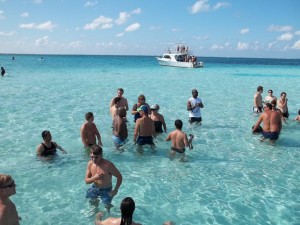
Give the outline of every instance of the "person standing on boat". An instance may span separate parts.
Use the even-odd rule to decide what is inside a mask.
[[[201,114],[201,110],[199,109],[204,107],[204,106],[201,99],[199,98],[198,97],[198,91],[195,89],[193,89],[192,92],[192,97],[188,100],[187,105],[187,109],[189,112],[189,121],[191,125],[194,122],[198,123],[196,124],[201,124],[202,119]]]

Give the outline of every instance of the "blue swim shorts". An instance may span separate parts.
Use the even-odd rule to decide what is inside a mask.
[[[116,146],[120,146],[126,144],[128,141],[128,139],[124,139],[124,140],[119,137],[113,135],[112,137],[113,141]]]
[[[142,146],[143,145],[149,144],[150,145],[154,145],[153,141],[153,137],[151,136],[138,136],[137,141],[136,141],[138,145]]]
[[[264,132],[263,130],[262,134],[264,138],[269,138],[271,140],[277,140],[279,137],[279,132]]]
[[[103,189],[99,188],[94,184],[92,184],[92,186],[88,189],[86,194],[86,198],[96,198],[100,197],[101,200],[104,205],[108,205],[111,204],[112,199],[113,198],[108,195],[112,190],[112,187],[104,188]]]

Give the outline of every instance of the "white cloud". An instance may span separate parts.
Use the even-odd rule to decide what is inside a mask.
[[[240,30],[240,34],[245,34],[249,32],[250,30],[247,28],[242,29]]]
[[[214,44],[211,48],[213,50],[221,50],[225,48],[223,46]]]
[[[249,44],[247,43],[242,42],[238,42],[237,49],[240,50],[247,50],[249,48]]]
[[[52,22],[51,21],[47,21],[44,23],[38,24],[32,23],[26,24],[22,24],[21,23],[20,28],[27,29],[31,29],[46,30],[53,30],[53,28],[57,25],[52,24]]]
[[[173,28],[172,27],[172,31],[175,32],[179,32],[180,30],[181,29]]]
[[[113,21],[112,19],[107,17],[101,16],[97,18],[92,22],[93,23],[87,24],[85,25],[83,29],[88,30],[94,30],[98,28],[103,29],[107,29],[113,27],[112,21]]]
[[[117,34],[116,33],[116,37],[120,37],[124,36],[124,33],[122,32]]]
[[[279,38],[278,36],[277,40],[282,41],[289,41],[293,39],[293,34],[289,33],[284,33],[286,34],[282,34]]]
[[[130,14],[125,12],[120,12],[119,14],[119,18],[115,20],[115,23],[119,25],[124,24],[130,16]]]
[[[29,13],[28,12],[24,12],[19,15],[22,17],[29,17]]]
[[[132,24],[125,29],[125,32],[130,32],[138,30],[140,28],[140,24],[139,23],[135,23],[133,24]]]
[[[99,3],[96,1],[87,1],[84,5],[84,7],[89,7],[97,5]]]
[[[42,2],[42,0],[33,0],[31,1],[35,4],[41,4]]]
[[[230,42],[226,42],[224,45],[225,47],[229,47],[230,46]]]
[[[17,32],[12,31],[10,32],[0,32],[0,36],[11,36],[15,34]]]
[[[269,31],[285,32],[291,31],[293,29],[292,26],[282,26],[270,25],[268,28]]]
[[[200,40],[208,40],[210,37],[207,35],[203,35],[205,36],[193,36],[193,39]]]
[[[134,10],[130,13],[133,14],[139,14],[143,11],[139,8],[138,8]]]
[[[300,30],[299,30],[295,32],[295,35],[300,35]]]
[[[149,30],[153,31],[160,30],[160,26],[152,26],[148,28],[150,29]]]
[[[49,41],[49,40],[48,36],[45,36],[41,38],[36,40],[35,43],[35,44],[38,48],[40,46],[44,46],[48,45]]]
[[[230,4],[226,2],[220,2],[216,4],[213,8],[214,10],[218,10],[218,9],[230,6]]]
[[[68,47],[74,48],[78,48],[82,47],[82,42],[80,41],[73,41],[75,42],[70,42],[68,45]]]
[[[191,8],[190,10],[192,14],[193,12],[193,14],[196,13],[206,11],[208,11],[210,7],[208,3],[207,5],[207,1],[209,0],[200,0],[195,3],[194,4]]]
[[[299,40],[295,42],[291,48],[291,49],[300,50],[300,40]]]
[[[3,15],[4,13],[4,11],[0,10],[0,19],[5,19],[5,16]]]

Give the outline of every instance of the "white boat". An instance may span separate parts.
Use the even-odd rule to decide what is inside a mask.
[[[199,68],[204,66],[203,62],[198,62],[196,57],[188,50],[184,48],[184,45],[182,49],[182,47],[179,48],[178,46],[177,50],[173,51],[169,49],[164,53],[162,57],[156,57],[156,58],[161,66],[183,67],[188,68]]]

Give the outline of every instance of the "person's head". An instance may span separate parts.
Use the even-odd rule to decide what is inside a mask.
[[[120,102],[121,98],[122,97],[117,96],[119,97],[115,97],[113,100],[115,106],[117,107],[119,102]]]
[[[94,117],[94,116],[92,112],[87,112],[85,115],[86,122],[87,121],[93,121]]]
[[[90,151],[90,156],[91,160],[96,161],[94,160],[102,159],[103,152],[102,148],[98,145],[93,145]]]
[[[285,99],[287,94],[285,93],[287,92],[282,92],[280,96],[284,99]]]
[[[119,107],[117,110],[117,115],[123,118],[124,117],[126,117],[126,109],[123,107]]]
[[[272,110],[272,105],[270,103],[266,103],[264,107],[266,109]]]
[[[276,108],[277,103],[276,99],[274,99],[270,102],[271,104],[273,109]]]
[[[133,214],[135,209],[135,204],[134,200],[130,197],[127,197],[123,199],[120,206],[121,214],[121,224],[119,225],[131,225],[132,221]]]
[[[155,104],[156,105],[153,105],[150,107],[151,111],[156,111],[157,113],[160,107],[158,106],[160,105]]]
[[[257,92],[263,92],[263,87],[262,86],[258,86],[257,88]]]
[[[0,174],[0,197],[8,197],[16,193],[15,186],[16,188],[16,185],[14,181],[10,175],[4,174]]]
[[[117,91],[117,93],[118,97],[122,97],[124,93],[124,90],[122,88],[118,88]]]
[[[41,135],[43,139],[43,140],[47,141],[51,141],[52,137],[50,131],[46,130],[44,130]]]
[[[144,95],[142,94],[143,95],[139,95],[138,100],[138,102],[142,104],[145,103],[146,99]]]
[[[269,95],[272,96],[273,95],[273,91],[271,90],[272,89],[268,90]]]
[[[300,115],[300,108],[298,111],[298,115]]]
[[[142,117],[142,115],[147,115],[148,113],[148,107],[146,105],[142,105],[139,109],[140,110],[138,110]]]
[[[175,119],[175,127],[180,130],[182,129],[183,124],[181,120],[177,119],[176,121]]]
[[[192,93],[193,98],[197,98],[198,94],[198,92],[195,88],[194,90],[193,88]]]

